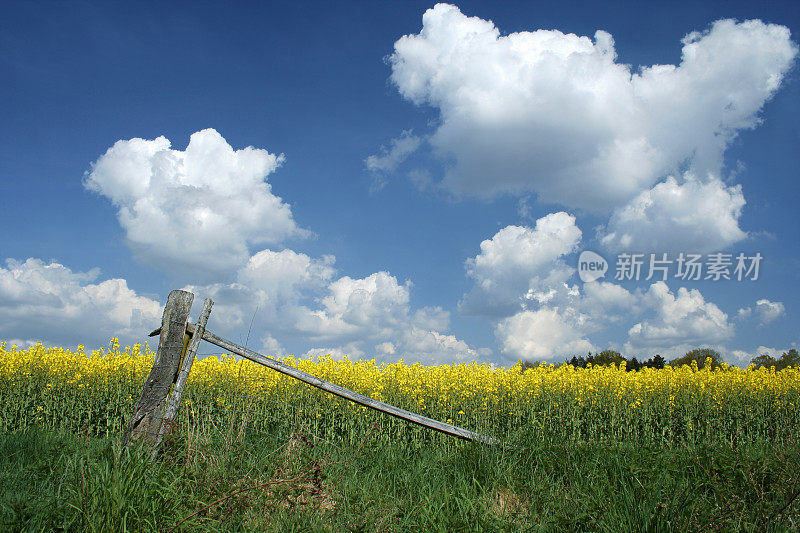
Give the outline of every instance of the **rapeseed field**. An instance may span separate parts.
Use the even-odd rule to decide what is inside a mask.
[[[394,405],[510,442],[563,443],[636,443],[672,446],[683,443],[728,443],[793,440],[800,434],[800,368],[775,369],[749,367],[744,369],[724,364],[699,370],[696,365],[627,372],[623,364],[575,369],[572,365],[543,365],[523,371],[520,366],[502,367],[477,363],[428,366],[323,357],[316,360],[287,357],[280,360],[313,375]],[[0,429],[8,431],[39,427],[52,430],[84,430],[104,437],[121,434],[156,355],[146,345],[123,347],[113,338],[107,348],[87,353],[81,345],[75,350],[36,345],[26,350],[0,343]],[[212,430],[235,423],[244,428],[267,432],[290,432],[301,428],[321,438],[357,442],[366,433],[390,440],[422,445],[432,438],[430,433],[318,390],[252,362],[224,355],[197,359],[192,370],[178,421],[181,427]]]

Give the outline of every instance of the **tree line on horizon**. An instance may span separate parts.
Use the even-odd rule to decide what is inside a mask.
[[[643,361],[639,361],[635,356],[629,359],[622,356],[620,352],[613,350],[603,350],[594,354],[590,352],[585,356],[575,356],[557,365],[569,364],[575,367],[585,368],[589,365],[598,366],[626,363],[626,371],[636,371],[645,368],[661,369],[668,364],[674,367],[685,365],[691,365],[692,361],[696,362],[699,369],[705,368],[707,359],[711,358],[711,368],[717,367],[724,362],[718,351],[708,348],[698,348],[689,351],[683,356],[667,361],[662,355],[658,354]],[[773,367],[777,370],[800,365],[800,356],[797,349],[793,348],[783,353],[778,359],[766,354],[759,355],[750,361],[757,368],[764,367],[769,368]],[[521,360],[521,366],[523,371],[529,368],[534,368],[546,362],[536,362]]]

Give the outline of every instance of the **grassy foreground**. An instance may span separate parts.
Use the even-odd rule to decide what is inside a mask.
[[[168,443],[160,461],[153,463],[136,450],[119,456],[118,439],[30,430],[0,434],[0,484],[3,488],[0,528],[16,531],[461,531],[797,531],[800,526],[800,507],[797,500],[800,446],[688,446],[668,449],[589,445],[547,446],[513,450],[456,442],[441,436],[435,446],[389,446],[373,435],[365,435],[361,445],[326,443],[298,433],[285,439],[234,430],[211,440],[177,435]]]

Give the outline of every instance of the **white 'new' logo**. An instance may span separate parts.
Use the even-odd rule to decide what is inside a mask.
[[[604,277],[608,269],[608,263],[603,257],[596,253],[591,251],[585,251],[580,254],[578,262],[578,273],[581,280],[585,283],[592,282]]]

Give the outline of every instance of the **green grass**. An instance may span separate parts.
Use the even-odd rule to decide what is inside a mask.
[[[467,443],[436,435],[428,445],[388,444],[376,435],[365,434],[362,442],[324,441],[296,433],[289,440],[232,427],[214,435],[182,433],[169,440],[156,463],[135,449],[120,454],[118,438],[31,429],[0,434],[0,529],[11,531],[209,531],[693,531],[797,531],[800,526],[800,504],[795,492],[800,488],[800,447],[795,444],[703,445],[661,448],[626,445],[573,444],[538,446],[532,441],[515,450]]]

